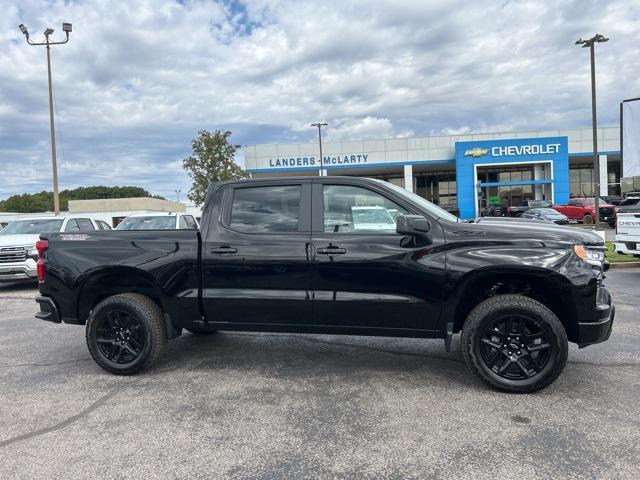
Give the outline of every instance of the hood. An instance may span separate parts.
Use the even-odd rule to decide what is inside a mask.
[[[17,234],[15,235],[0,235],[0,248],[4,247],[13,246],[35,246],[35,244],[39,239],[39,234]]]
[[[472,239],[475,235],[484,240],[507,241],[518,241],[539,242],[548,246],[564,244],[603,245],[604,241],[598,234],[578,227],[560,226],[553,223],[542,222],[534,220],[515,218],[491,217],[484,217],[475,220],[471,223],[462,223],[452,224],[453,228],[447,229],[449,234],[459,238],[463,237]]]

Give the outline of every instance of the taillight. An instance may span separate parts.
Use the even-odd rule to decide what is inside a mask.
[[[36,243],[36,249],[38,253],[37,268],[37,277],[40,282],[45,281],[45,273],[44,254],[48,249],[48,240],[38,240]]]

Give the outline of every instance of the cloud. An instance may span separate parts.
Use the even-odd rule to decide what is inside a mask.
[[[92,184],[135,184],[172,198],[174,189],[189,190],[189,180],[179,161],[189,154],[190,142],[199,129],[231,129],[235,144],[315,141],[317,133],[308,124],[320,120],[328,121],[327,139],[346,139],[462,132],[572,128],[590,125],[589,52],[572,45],[575,40],[602,30],[612,41],[597,47],[599,124],[617,125],[619,100],[640,95],[640,51],[634,48],[640,5],[623,0],[604,2],[527,0],[522,2],[457,0],[420,2],[413,0],[296,2],[275,0],[183,1],[146,0],[134,2],[87,0],[73,1],[26,0],[7,5],[0,20],[0,183],[0,197],[51,188],[45,49],[27,46],[16,25],[26,23],[36,41],[45,27],[53,26],[59,39],[61,21],[72,21],[74,28],[69,44],[51,48],[58,128],[61,188]]]

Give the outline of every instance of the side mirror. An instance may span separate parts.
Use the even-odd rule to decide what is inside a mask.
[[[424,235],[430,231],[430,224],[428,220],[422,216],[418,215],[398,215],[396,218],[396,233],[407,236]]]

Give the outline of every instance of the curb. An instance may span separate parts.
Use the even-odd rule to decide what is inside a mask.
[[[640,261],[635,261],[633,262],[610,262],[610,269],[623,269],[636,268],[640,268]]]

